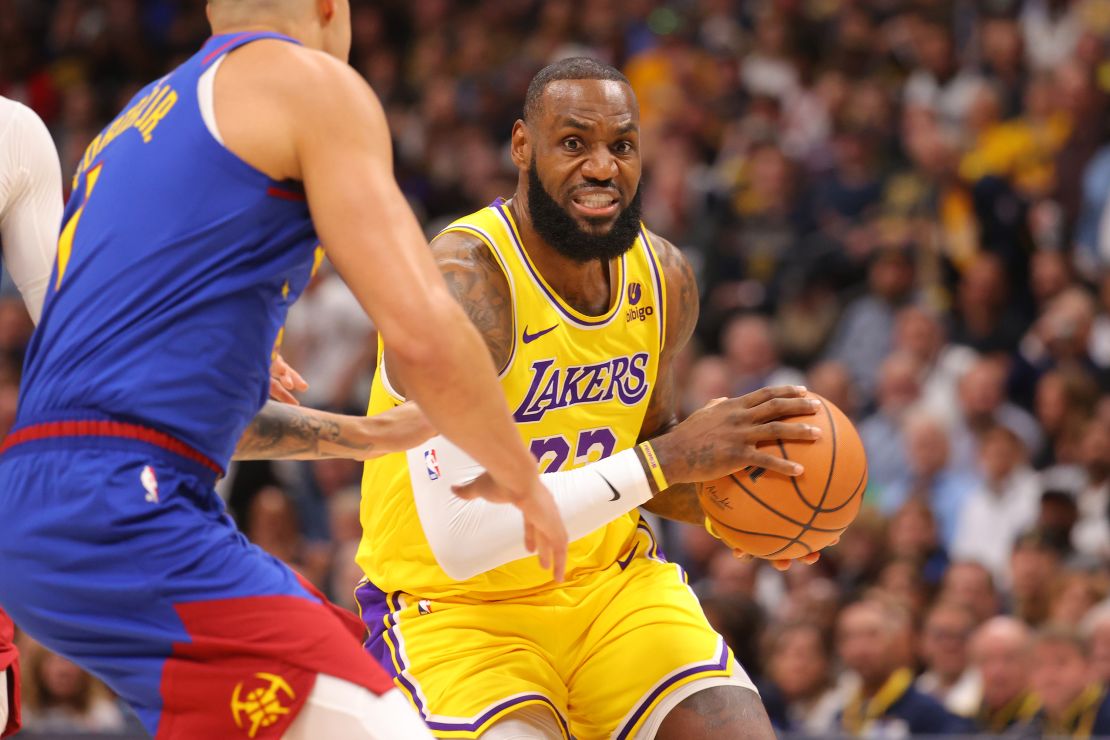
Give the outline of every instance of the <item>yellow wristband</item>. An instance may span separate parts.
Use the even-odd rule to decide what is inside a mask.
[[[649,470],[654,480],[659,491],[666,490],[669,486],[654,450],[649,441],[645,441],[640,443],[639,447],[648,465]]]
[[[704,520],[704,526],[707,532],[716,539],[720,540],[721,539],[720,535],[716,531],[708,515]]]

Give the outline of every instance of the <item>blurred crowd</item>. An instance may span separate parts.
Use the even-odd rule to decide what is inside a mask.
[[[354,64],[382,99],[393,131],[397,178],[429,233],[515,189],[506,143],[532,74],[546,63],[567,55],[590,55],[621,67],[639,95],[645,168],[642,190],[646,224],[684,249],[700,277],[702,316],[694,343],[681,361],[683,412],[769,384],[801,382],[835,402],[856,421],[871,462],[865,510],[820,563],[781,574],[757,561],[740,562],[698,527],[664,526],[668,553],[685,566],[709,616],[759,683],[777,728],[799,736],[989,733],[1015,736],[1110,734],[1110,283],[1110,0],[353,0]],[[0,94],[28,103],[48,122],[68,172],[90,140],[139,87],[190,55],[207,37],[203,0],[0,0]],[[240,464],[222,485],[230,507],[246,534],[353,609],[360,467],[356,462]],[[306,405],[363,412],[374,363],[375,331],[336,275],[324,268],[289,315],[284,354],[310,382]],[[113,729],[129,722],[94,680],[28,642],[27,727]],[[14,418],[21,354],[33,330],[10,288],[0,299],[0,439]]]

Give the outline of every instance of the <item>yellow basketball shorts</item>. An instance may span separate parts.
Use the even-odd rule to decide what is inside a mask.
[[[617,563],[541,594],[494,602],[430,601],[399,593],[385,594],[366,581],[356,592],[370,635],[366,648],[394,673],[394,679],[438,738],[475,738],[508,713],[529,705],[545,705],[554,713],[567,739],[632,738],[658,705],[681,688],[702,679],[743,675],[722,638],[711,628],[680,567],[661,558],[651,531],[642,522],[632,548]]]

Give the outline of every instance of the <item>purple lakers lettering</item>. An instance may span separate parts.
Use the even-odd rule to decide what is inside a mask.
[[[650,357],[648,353],[642,352],[629,356],[621,356],[596,364],[581,366],[555,367],[555,359],[538,360],[531,364],[532,380],[524,399],[514,412],[514,418],[518,423],[539,421],[548,411],[578,405],[610,401],[615,398],[628,407],[643,400],[649,389],[646,371]]]

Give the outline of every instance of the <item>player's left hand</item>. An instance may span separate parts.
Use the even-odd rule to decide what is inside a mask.
[[[281,355],[276,354],[271,365],[270,396],[275,400],[293,405],[301,405],[292,392],[302,392],[308,389],[308,385],[304,378],[285,361]]]

